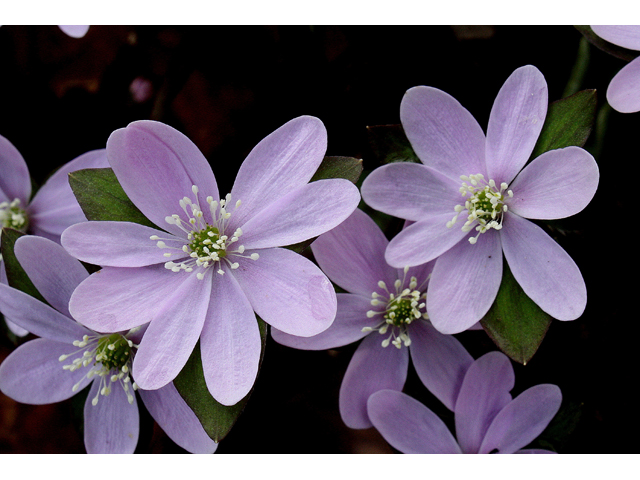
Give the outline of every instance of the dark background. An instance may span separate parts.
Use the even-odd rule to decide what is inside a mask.
[[[317,115],[328,127],[328,154],[364,158],[365,175],[378,166],[369,150],[365,126],[399,123],[399,105],[405,90],[418,84],[442,88],[461,102],[485,128],[496,92],[513,70],[528,63],[536,66],[547,78],[550,102],[562,97],[577,55],[581,34],[571,26],[537,27],[486,26],[360,27],[299,26],[289,27],[91,27],[85,38],[71,39],[54,26],[0,27],[0,133],[16,145],[28,163],[33,181],[39,186],[56,168],[88,150],[103,148],[110,133],[134,120],[151,118],[170,124],[192,138],[211,163],[222,194],[231,187],[237,169],[251,148],[269,133],[297,115]],[[554,321],[538,352],[527,366],[514,364],[517,380],[514,395],[537,383],[555,383],[563,390],[563,405],[558,417],[535,445],[555,448],[562,453],[637,453],[637,373],[636,320],[637,261],[628,239],[635,236],[637,137],[640,132],[640,114],[621,114],[609,109],[604,98],[609,79],[626,63],[590,46],[588,68],[579,87],[598,89],[601,122],[585,147],[596,156],[602,179],[592,204],[551,233],[579,265],[587,284],[588,302],[584,316],[572,322]],[[355,345],[324,352],[297,351],[268,340],[265,358],[252,398],[230,434],[219,446],[219,453],[349,453],[393,451],[375,430],[351,430],[342,423],[338,411],[338,389]],[[0,453],[84,452],[81,430],[82,397],[49,406],[22,405],[0,394]],[[138,451],[171,453],[181,451],[145,416]],[[449,415],[420,383],[411,366],[405,390],[451,421]],[[476,358],[496,347],[481,330],[457,336]],[[146,102],[134,101],[129,87],[137,76],[148,80],[154,89]],[[0,331],[0,359],[4,359],[16,346]],[[400,226],[393,224],[386,235],[392,237]]]

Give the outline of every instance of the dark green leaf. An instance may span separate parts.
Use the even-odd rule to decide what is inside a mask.
[[[159,228],[145,217],[135,205],[129,199],[119,183],[112,169],[108,168],[78,170],[69,174],[69,183],[76,198],[88,220],[99,221],[125,221],[137,223],[155,228]]]
[[[411,145],[401,125],[398,124],[394,125],[388,125],[368,126],[367,130],[370,148],[375,161],[379,164],[383,164],[397,162],[420,162]]]
[[[541,448],[557,452],[566,444],[578,425],[582,416],[584,404],[571,401],[563,401],[561,408],[539,437],[525,448]]]
[[[44,303],[47,303],[40,293],[36,288],[23,269],[17,259],[14,252],[14,247],[16,240],[25,234],[17,230],[9,228],[3,228],[2,231],[0,248],[6,272],[8,282],[10,286],[36,298]]]
[[[349,180],[355,184],[358,180],[363,170],[362,164],[362,160],[350,157],[345,157],[335,156],[337,157],[326,156],[323,160],[311,180],[311,182],[322,179],[341,178]]]
[[[601,38],[587,25],[575,25],[574,27],[595,46],[603,51],[623,60],[630,61],[638,56],[638,52],[633,50],[627,49],[611,43]]]
[[[209,392],[205,382],[200,351],[200,343],[198,342],[185,366],[174,380],[174,385],[180,394],[197,416],[207,434],[216,442],[220,442],[229,432],[246,405],[253,390],[248,393],[241,401],[232,406],[225,406],[216,401]],[[262,347],[260,359],[261,365],[266,345],[267,324],[259,318],[257,318],[262,341]]]
[[[503,278],[495,301],[489,311],[481,321],[482,326],[489,336],[503,352],[516,362],[524,364],[530,361],[540,345],[550,325],[552,318],[530,299],[522,289],[513,276],[506,261],[503,261]]]

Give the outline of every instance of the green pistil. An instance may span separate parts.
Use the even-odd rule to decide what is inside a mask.
[[[224,241],[220,241],[220,234],[218,228],[208,225],[207,227],[199,231],[191,232],[191,241],[189,244],[190,251],[196,253],[198,257],[208,257],[211,253],[216,252],[219,258],[224,258],[226,255],[226,250],[220,248],[220,243],[224,244]]]
[[[388,307],[388,309],[384,315],[385,320],[388,320],[393,325],[397,327],[410,324],[415,319],[414,308],[410,299],[406,298],[397,298],[392,301]]]
[[[20,206],[20,200],[15,198],[11,203],[5,202],[0,203],[0,221],[2,224],[2,228],[7,227],[19,230],[25,232],[28,226],[28,218],[25,211]]]
[[[131,345],[129,340],[119,334],[115,333],[101,338],[100,338],[97,346],[95,359],[97,364],[99,362],[108,370],[115,369],[119,371],[131,360]]]
[[[496,209],[495,205],[491,203],[490,199],[487,194],[487,190],[481,190],[477,195],[477,200],[474,204],[476,210],[480,210],[485,213],[478,215],[479,218],[492,218],[492,212]],[[502,205],[504,198],[503,194],[499,194],[498,204]]]

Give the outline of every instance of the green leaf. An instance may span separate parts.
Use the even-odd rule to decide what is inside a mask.
[[[349,180],[354,184],[358,181],[363,169],[362,164],[362,160],[350,157],[332,156],[326,156],[323,160],[315,173],[311,179],[310,182],[323,179],[340,178]]]
[[[118,181],[112,169],[108,168],[78,170],[69,174],[69,181],[71,188],[87,219],[95,221],[127,221],[141,224],[154,228],[159,228],[145,217],[127,196]]]
[[[4,263],[8,282],[10,286],[27,294],[47,304],[48,304],[34,285],[16,258],[14,251],[14,247],[16,240],[26,234],[14,229],[5,227],[2,230],[0,250],[2,254],[2,259]]]
[[[246,406],[253,389],[239,402],[232,406],[225,406],[216,401],[209,392],[205,382],[200,351],[200,343],[198,342],[185,366],[174,380],[174,384],[179,393],[194,412],[208,435],[216,442],[220,442],[229,432]],[[260,361],[261,365],[265,350],[267,333],[267,324],[257,317],[262,343]]]
[[[526,365],[534,355],[541,343],[553,319],[527,296],[515,279],[508,266],[507,262],[503,260],[503,278],[495,302],[481,321],[482,326],[489,336],[503,352],[516,362]]]
[[[530,158],[533,159],[547,151],[570,146],[577,146],[582,147],[586,142],[590,134],[596,118],[597,96],[595,90],[584,90],[550,104],[544,124],[540,135]]]
[[[592,44],[605,52],[623,60],[630,61],[638,56],[638,51],[627,49],[614,44],[607,41],[598,36],[588,25],[575,25],[574,27]]]
[[[401,125],[396,124],[394,125],[389,125],[367,126],[367,132],[369,141],[369,145],[374,158],[379,164],[384,164],[398,162],[411,162],[420,163],[419,159],[415,153]]]

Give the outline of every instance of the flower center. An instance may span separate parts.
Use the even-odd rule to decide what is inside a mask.
[[[206,197],[206,201],[213,220],[213,224],[206,223],[198,195],[199,189],[195,184],[192,188],[195,200],[185,197],[178,203],[188,218],[186,222],[177,214],[165,217],[165,221],[169,224],[178,226],[186,235],[186,242],[178,237],[162,239],[156,235],[150,236],[151,240],[156,241],[158,248],[175,250],[174,254],[170,252],[163,254],[168,258],[174,256],[183,257],[188,254],[188,258],[178,262],[171,261],[165,262],[165,268],[175,272],[185,271],[190,273],[196,269],[200,270],[196,273],[197,278],[203,280],[207,268],[217,266],[217,273],[223,275],[224,271],[219,264],[224,260],[232,270],[239,268],[239,264],[228,257],[235,256],[257,260],[259,256],[258,252],[247,256],[243,255],[245,248],[237,243],[243,232],[240,228],[236,229],[231,237],[224,235],[232,212],[228,211],[232,196],[228,193],[225,198],[215,202],[212,196]],[[180,247],[167,245],[166,241],[174,242],[180,241],[184,244]],[[238,199],[233,207],[233,211],[242,204]]]
[[[390,343],[399,349],[403,346],[408,347],[411,343],[407,327],[416,319],[428,319],[425,302],[426,294],[421,292],[418,288],[416,277],[411,277],[408,288],[401,289],[405,282],[399,279],[394,282],[395,293],[389,291],[384,281],[379,281],[378,285],[385,293],[372,292],[371,306],[384,306],[384,310],[371,310],[367,311],[367,317],[371,318],[378,315],[382,315],[382,321],[375,327],[363,327],[362,332],[378,331],[382,336],[389,332],[389,336],[381,342],[382,346],[386,348]],[[405,267],[405,279],[407,270],[409,269]]]
[[[0,203],[0,222],[3,228],[8,227],[23,231],[25,231],[28,225],[28,219],[25,211],[20,207],[21,201],[17,198],[10,202],[5,201]]]
[[[492,228],[498,230],[502,228],[503,213],[507,211],[508,207],[504,202],[505,198],[504,191],[509,197],[513,197],[513,193],[503,181],[498,189],[494,180],[485,181],[484,176],[480,174],[459,177],[463,181],[459,191],[463,197],[468,197],[463,204],[456,205],[455,209],[456,215],[446,224],[449,229],[455,224],[461,212],[467,210],[467,220],[462,227],[462,231],[469,232],[474,228],[479,233],[474,237],[470,237],[469,242],[474,245],[481,234]]]

